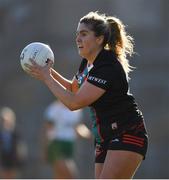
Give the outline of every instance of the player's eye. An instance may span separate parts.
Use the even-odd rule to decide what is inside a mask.
[[[87,33],[86,32],[82,32],[81,35],[83,37],[87,35]]]

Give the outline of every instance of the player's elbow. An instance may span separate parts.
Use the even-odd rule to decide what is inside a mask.
[[[80,109],[80,107],[79,106],[75,104],[72,104],[68,107],[70,111],[74,111]]]
[[[80,109],[84,107],[81,103],[75,102],[71,102],[68,108],[70,109],[68,110],[74,111]]]
[[[70,107],[69,106],[69,110],[72,111],[78,110],[80,108]]]

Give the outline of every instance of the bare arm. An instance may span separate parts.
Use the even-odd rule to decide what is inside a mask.
[[[62,76],[52,68],[49,70],[51,70],[51,74],[55,80],[56,80],[63,86],[70,91],[71,91],[72,87],[70,86],[72,86],[72,82],[71,81],[67,79]]]
[[[87,81],[83,83],[83,84],[79,90],[75,89],[77,88],[77,81],[75,78],[73,81],[74,86],[74,90],[72,91],[69,90],[65,87],[58,81],[52,76],[51,71],[51,63],[44,67],[42,67],[38,65],[32,60],[31,61],[33,65],[33,66],[27,65],[29,64],[26,65],[27,69],[27,72],[32,76],[44,82],[53,94],[62,101],[62,103],[66,106],[71,110],[76,110],[87,106],[93,103],[94,102],[105,93],[105,90],[95,86],[88,82]]]
[[[51,74],[56,81],[57,81],[64,87],[68,90],[74,92],[76,92],[78,89],[78,84],[76,78],[75,80],[75,76],[72,81],[71,81],[67,79],[62,76],[52,68],[51,69]]]
[[[82,124],[78,124],[75,128],[75,130],[78,136],[79,136],[86,139],[92,139],[92,133],[91,132],[85,124],[81,123]]]
[[[77,92],[72,92],[67,90],[58,82],[50,76],[47,80],[46,78],[44,82],[46,84],[53,94],[61,100],[63,104],[64,104],[71,110],[76,110],[85,107],[89,105],[95,101],[104,94],[105,90],[102,89],[95,86],[88,82],[84,82],[84,83],[81,87]]]

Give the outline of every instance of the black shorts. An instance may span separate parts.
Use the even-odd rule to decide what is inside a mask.
[[[104,163],[106,156],[108,150],[123,150],[135,152],[141,154],[143,157],[144,160],[147,150],[148,142],[148,138],[143,121],[140,121],[140,122],[132,126],[116,136],[109,140],[106,140],[100,143],[95,142],[95,163]]]

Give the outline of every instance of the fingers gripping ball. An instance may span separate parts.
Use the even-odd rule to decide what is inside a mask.
[[[23,69],[26,70],[25,64],[27,64],[32,65],[32,64],[30,60],[30,59],[34,60],[37,64],[41,66],[45,66],[47,64],[48,60],[49,59],[53,61],[54,64],[54,54],[50,47],[49,46],[49,45],[42,43],[38,42],[34,42],[29,44],[22,50],[20,57],[20,62]]]

